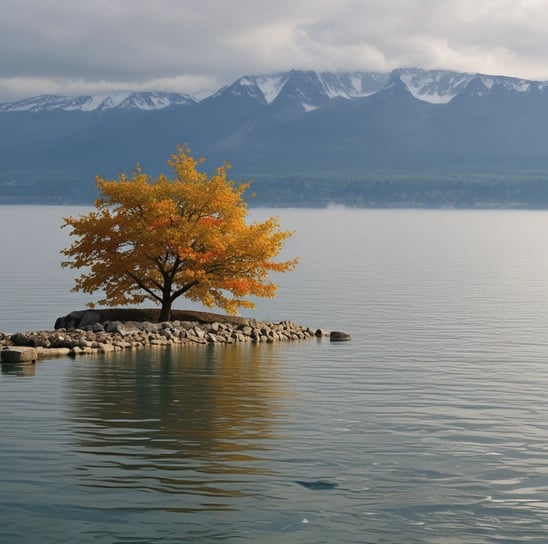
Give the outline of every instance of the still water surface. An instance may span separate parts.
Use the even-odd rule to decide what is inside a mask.
[[[351,332],[353,341],[339,344],[313,340],[300,343],[158,350],[46,361],[34,367],[3,367],[0,376],[0,543],[92,543],[267,542],[280,543],[544,543],[548,541],[548,214],[542,212],[386,211],[321,210],[252,210],[255,217],[277,213],[284,227],[298,230],[286,249],[287,256],[301,255],[298,271],[279,277],[279,298],[260,302],[253,316],[262,319],[290,319],[299,323]],[[70,208],[0,207],[0,331],[50,328],[56,317],[85,305],[84,297],[70,293],[71,273],[58,269],[58,250],[68,243],[66,232],[59,230],[60,216],[84,211]]]

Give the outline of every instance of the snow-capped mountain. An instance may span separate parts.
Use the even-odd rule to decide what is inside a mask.
[[[510,77],[458,72],[442,70],[425,70],[413,68],[414,69],[398,69],[393,71],[389,80],[389,85],[397,81],[401,81],[412,95],[419,100],[435,104],[446,104],[461,93],[473,94],[477,96],[485,96],[490,94],[493,89],[503,89],[515,94],[541,91],[548,86],[547,82],[532,81]]]
[[[270,74],[247,76],[240,78],[230,85],[223,87],[210,98],[217,98],[224,95],[252,97],[269,105],[284,98],[290,98],[301,104],[305,111],[313,111],[333,98],[341,98],[350,99],[368,96],[382,89],[389,79],[389,74],[370,72],[345,72],[337,73],[291,70],[293,71]]]
[[[113,109],[130,110],[158,110],[177,105],[185,105],[195,103],[196,99],[187,94],[164,92],[137,92],[122,91],[113,93],[74,97],[67,97],[52,95],[43,95],[18,101],[17,102],[0,104],[0,112],[21,112],[58,111],[81,111],[85,112],[104,111]]]
[[[299,103],[305,112],[313,111],[337,98],[350,100],[367,97],[399,83],[403,85],[412,96],[421,101],[436,104],[446,104],[462,93],[483,96],[490,94],[495,89],[503,89],[514,94],[543,91],[548,86],[548,82],[532,81],[504,76],[499,76],[443,70],[428,70],[413,68],[401,68],[388,73],[368,72],[334,72],[295,71],[249,76],[245,76],[222,88],[210,98],[218,98],[222,96],[248,97],[269,105],[283,99],[291,99]]]
[[[485,96],[498,88],[513,93],[543,92],[548,86],[548,82],[532,81],[510,77],[443,70],[428,70],[413,68],[400,68],[389,73],[369,72],[322,72],[294,70],[270,74],[243,76],[205,99],[209,101],[224,97],[245,97],[267,105],[272,105],[278,101],[289,100],[299,104],[305,113],[315,110],[335,99],[344,99],[348,100],[364,98],[400,83],[418,100],[434,104],[447,104],[457,96],[464,93]],[[189,94],[169,92],[138,92],[120,91],[111,93],[73,97],[43,95],[9,103],[0,103],[0,112],[79,111],[85,112],[113,110],[159,110],[175,106],[193,105],[200,101]]]

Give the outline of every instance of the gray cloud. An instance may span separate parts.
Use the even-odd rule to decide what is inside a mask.
[[[197,93],[212,91],[242,75],[264,73],[295,68],[321,70],[364,70],[387,71],[397,67],[410,66],[502,74],[537,79],[548,79],[548,69],[543,56],[548,47],[548,8],[543,0],[359,0],[279,0],[275,2],[239,0],[98,0],[77,3],[73,0],[3,0],[3,14],[0,24],[0,102],[45,93],[76,94],[124,89],[161,89]]]

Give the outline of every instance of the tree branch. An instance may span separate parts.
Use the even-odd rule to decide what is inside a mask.
[[[151,289],[138,277],[134,274],[128,271],[124,272],[142,289],[150,295],[161,303],[162,302],[162,298],[158,295]],[[152,282],[159,288],[161,287],[156,284],[156,282]]]
[[[173,301],[183,294],[188,291],[193,287],[199,284],[199,280],[196,280],[192,282],[188,284],[187,284],[173,293],[170,298]]]

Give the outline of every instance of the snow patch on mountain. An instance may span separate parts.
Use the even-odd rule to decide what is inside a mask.
[[[16,102],[0,104],[0,111],[25,112],[23,111],[31,112],[43,110],[54,110],[63,109],[69,105],[70,101],[69,99],[63,97],[52,95],[42,95],[35,97],[21,100]]]
[[[459,73],[450,71],[438,70],[406,69],[400,69],[393,72],[393,78],[399,78],[414,97],[420,100],[434,104],[445,104],[449,102],[467,86],[476,75],[467,73]]]
[[[318,75],[325,92],[330,99],[339,98],[349,99],[365,97],[377,92],[385,86],[388,80],[389,74],[370,72],[345,72],[337,73],[323,72]]]
[[[72,106],[64,109],[71,110],[94,111],[100,109],[104,110],[116,108],[122,106],[124,102],[130,99],[131,93],[122,91],[116,93],[91,96],[82,104],[76,104]]]
[[[305,111],[306,112],[310,112],[319,109],[319,106],[316,106],[302,102],[301,104]]]
[[[494,76],[480,75],[479,77],[485,86],[491,91],[496,84],[503,87],[507,90],[516,93],[526,93],[536,89],[541,90],[545,84],[541,82],[520,79],[503,76]]]
[[[272,103],[276,98],[285,84],[288,78],[288,73],[277,73],[279,74],[256,76],[255,80],[265,99],[268,104]]]

